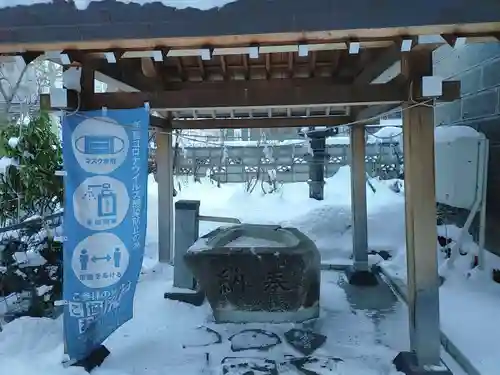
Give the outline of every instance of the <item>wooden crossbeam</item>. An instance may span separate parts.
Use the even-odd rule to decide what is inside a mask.
[[[369,120],[379,116],[398,107],[400,104],[388,103],[383,104],[375,106],[369,106],[357,112],[355,116],[357,120]],[[443,95],[439,98],[437,98],[437,101],[444,102],[450,102],[460,98],[460,81],[444,81],[443,84]],[[420,95],[421,88],[419,85],[415,85],[413,92],[413,96],[414,100],[422,101],[424,102],[429,100],[431,98],[422,98]]]
[[[192,84],[190,89],[172,90],[157,92],[95,93],[86,105],[86,110],[99,109],[105,106],[109,109],[121,109],[142,107],[147,101],[152,109],[165,109],[172,110],[188,108],[263,107],[295,106],[316,105],[336,105],[341,106],[385,104],[390,103],[398,103],[408,98],[408,86],[397,83],[358,85],[331,85],[328,80],[308,79],[297,79],[299,80],[246,81],[219,83],[204,83]]]
[[[333,116],[331,117],[282,117],[264,118],[210,119],[186,120],[172,120],[172,128],[177,129],[213,129],[234,128],[238,129],[245,128],[280,128],[318,126],[339,126],[351,122],[350,116]]]

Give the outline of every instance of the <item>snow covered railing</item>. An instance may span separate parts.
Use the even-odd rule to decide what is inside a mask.
[[[0,228],[0,234],[5,233],[10,231],[14,231],[18,230],[34,225],[40,225],[45,222],[54,222],[60,220],[65,212],[61,210],[60,212],[55,213],[42,217],[36,217],[30,218],[22,222],[17,223],[12,225]],[[58,224],[54,224],[50,226],[58,226]]]
[[[240,220],[236,218],[227,217],[209,216],[198,215],[198,217],[197,217],[199,221],[206,221],[220,223],[224,223],[241,224]]]

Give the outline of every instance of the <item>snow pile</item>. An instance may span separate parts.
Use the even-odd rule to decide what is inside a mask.
[[[297,183],[285,184],[281,193],[263,195],[260,189],[255,189],[251,195],[245,191],[243,184],[224,184],[219,188],[207,182],[189,184],[187,188],[182,190],[175,199],[190,199],[201,200],[201,215],[232,217],[240,219],[243,223],[266,224],[275,224],[296,227],[315,241],[322,254],[322,259],[329,261],[348,258],[352,251],[350,167],[344,165],[333,177],[326,179],[324,202],[309,199],[309,186],[305,183]],[[373,178],[371,182],[375,189],[375,193],[367,187],[369,243],[371,249],[391,252],[397,250],[404,241],[404,196],[396,193],[384,182]],[[200,222],[200,234],[202,235],[218,227],[218,223]],[[149,201],[151,210],[158,210],[153,206],[157,199],[154,195]],[[157,191],[156,183],[152,182],[150,192]],[[154,241],[153,237],[149,235],[149,227],[147,241]]]
[[[474,138],[479,139],[485,137],[473,128],[468,126],[440,126],[435,128],[435,142],[444,143],[448,142],[452,142],[458,139],[463,138]]]
[[[10,7],[19,6],[27,6],[35,4],[47,4],[52,3],[52,0],[0,0],[0,8]]]
[[[18,166],[18,162],[15,159],[7,157],[3,156],[5,157],[0,158],[0,174],[5,174],[9,166]]]
[[[384,126],[386,127],[383,127],[373,134],[374,137],[388,141],[399,141],[402,135],[402,127],[388,126]]]
[[[191,178],[187,184],[178,179],[176,185],[181,184],[181,188],[174,200],[201,200],[200,215],[230,217],[240,219],[243,223],[258,224],[276,224],[298,228],[315,241],[322,254],[323,261],[346,261],[352,252],[351,207],[350,166],[344,166],[333,176],[325,180],[325,201],[317,201],[309,198],[309,188],[307,183],[292,183],[284,185],[280,193],[263,195],[261,189],[255,189],[251,195],[245,191],[244,184],[222,184],[220,188],[203,178],[201,183],[194,183]],[[371,183],[375,189],[375,194],[367,185],[368,228],[370,249],[378,251],[396,252],[405,243],[404,196],[400,193],[395,193],[387,182],[371,179]],[[146,238],[146,251],[143,269],[150,269],[156,264],[158,257],[158,226],[157,222],[158,208],[158,186],[151,175],[149,179],[148,216],[148,232]],[[221,224],[210,222],[200,222],[200,235],[204,235]]]
[[[9,147],[14,148],[16,148],[17,147],[19,142],[19,138],[17,137],[11,137],[8,141],[8,143]]]

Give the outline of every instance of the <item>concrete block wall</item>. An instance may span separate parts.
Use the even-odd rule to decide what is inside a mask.
[[[483,133],[487,136],[490,142],[490,156],[488,178],[486,248],[500,255],[500,193],[500,151],[500,43],[472,43],[456,49],[446,46],[441,47],[434,52],[434,74],[446,79],[461,80],[461,98],[455,102],[438,105],[435,111],[435,126],[464,125],[470,126]],[[454,219],[460,224],[465,221],[466,212],[460,212]],[[477,221],[476,226],[473,230],[473,235],[477,235]]]

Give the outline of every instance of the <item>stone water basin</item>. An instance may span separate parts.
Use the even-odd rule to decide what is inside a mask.
[[[219,228],[202,237],[190,248],[185,256],[185,262],[195,277],[200,288],[204,291],[211,306],[216,322],[231,322],[235,323],[250,322],[297,322],[317,318],[319,314],[320,274],[320,254],[313,241],[295,228],[285,228],[274,225],[259,225],[242,224],[224,228]]]

